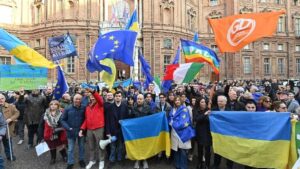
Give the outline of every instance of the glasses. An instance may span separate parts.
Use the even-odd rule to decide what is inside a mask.
[[[272,102],[268,100],[267,100],[263,102],[270,103]]]
[[[287,109],[287,107],[279,107],[282,109]]]
[[[160,99],[164,99],[166,97],[159,97]]]

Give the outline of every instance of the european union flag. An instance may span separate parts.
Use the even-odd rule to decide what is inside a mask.
[[[116,30],[118,31],[113,31],[102,35],[99,37],[91,54],[92,56],[92,60],[91,60],[94,64],[94,62],[99,63],[99,61],[108,58],[115,60],[118,60],[128,65],[133,66],[134,64],[133,59],[133,55],[135,43],[137,35],[137,32],[132,31],[128,30]]]
[[[167,93],[169,90],[172,84],[172,80],[164,80],[162,84],[162,89],[164,93]],[[180,51],[180,47],[178,46],[177,52],[172,64],[177,64],[179,63]]]
[[[89,53],[89,55],[88,53],[89,59],[87,61],[86,66],[89,72],[93,72],[92,73],[96,71],[101,72],[103,70],[110,74],[112,74],[112,72],[111,68],[107,66],[100,63],[95,56],[96,55],[93,55],[94,50],[94,46]]]
[[[66,80],[64,76],[64,74],[61,67],[59,66],[57,66],[57,83],[55,87],[54,94],[54,96],[55,100],[59,100],[62,96],[63,94],[67,92],[69,87]]]
[[[139,51],[139,58],[141,65],[142,71],[146,78],[146,80],[144,86],[146,88],[148,88],[149,84],[153,82],[154,79],[151,74],[151,68],[150,66],[144,58],[140,50]]]

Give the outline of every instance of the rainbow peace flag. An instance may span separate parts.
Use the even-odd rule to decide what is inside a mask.
[[[207,62],[213,69],[216,74],[219,74],[220,65],[220,61],[218,57],[214,51],[207,47],[203,45],[199,44],[195,42],[190,41],[181,39],[181,43],[184,55],[185,55],[185,61],[186,63],[195,62]]]
[[[149,158],[165,150],[166,156],[170,156],[170,139],[169,128],[167,118],[165,112],[161,112],[155,114],[143,117],[131,119],[123,120],[120,123],[122,128],[123,136],[125,141],[126,151],[128,158],[132,160],[144,160]]]
[[[271,168],[282,169],[287,167],[289,160],[291,133],[291,126],[290,113],[264,112],[238,112],[222,111],[220,112],[212,112],[209,118],[212,137],[213,139],[213,146],[215,153],[216,153],[237,163],[258,168]]]

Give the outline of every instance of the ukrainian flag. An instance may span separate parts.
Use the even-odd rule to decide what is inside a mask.
[[[103,71],[102,71],[100,75],[102,80],[109,86],[109,90],[111,90],[115,81],[116,75],[116,66],[113,60],[114,59],[106,58],[102,60],[100,60],[100,64],[108,67],[111,69],[111,75],[109,72]]]
[[[287,167],[289,156],[291,133],[290,113],[262,112],[227,112],[213,112],[210,116],[210,124],[213,141],[214,152],[224,157],[241,164],[258,168],[271,168],[282,169]]]
[[[137,32],[139,31],[138,19],[137,10],[135,9],[125,28],[127,30],[131,30]]]
[[[0,28],[0,45],[4,47],[10,54],[15,56],[18,59],[32,66],[50,68],[54,68],[57,66],[52,62],[51,62],[48,60],[43,56],[36,51],[29,47],[23,42],[19,39],[13,35],[9,33],[3,29]]]
[[[168,122],[166,116],[165,112],[161,112],[153,115],[132,119],[122,120],[120,123],[122,127],[123,136],[125,141],[126,150],[128,158],[132,160],[142,160],[147,159],[165,150],[166,156],[170,156],[170,138]]]
[[[185,61],[186,63],[195,62],[205,62],[209,64],[213,69],[216,74],[219,74],[220,64],[220,60],[216,54],[213,50],[203,45],[199,44],[195,42],[190,41],[181,39],[181,43],[184,55],[185,55]]]

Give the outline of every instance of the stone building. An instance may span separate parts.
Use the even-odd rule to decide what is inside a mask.
[[[76,45],[78,57],[63,59],[62,62],[69,81],[75,80],[82,81],[100,79],[97,73],[89,73],[85,67],[88,52],[97,39],[99,34],[124,27],[130,15],[136,6],[139,13],[139,21],[141,30],[138,37],[137,46],[142,49],[145,57],[151,65],[153,75],[163,76],[165,67],[173,60],[181,38],[186,39],[192,39],[194,32],[198,32],[201,43],[215,50],[221,60],[220,79],[261,79],[265,78],[300,79],[300,0],[239,0],[235,1],[229,0],[140,0],[0,0],[0,26],[17,36],[40,53],[49,59],[48,38],[69,32]],[[207,18],[217,18],[241,13],[262,12],[285,9],[287,13],[280,17],[276,34],[270,38],[263,38],[246,46],[241,52],[220,54],[218,51],[212,31],[208,24]],[[118,78],[136,76],[138,72],[121,63],[117,62]],[[198,77],[205,82],[216,78],[207,64],[201,71]],[[13,60],[6,50],[0,50],[0,61],[4,64],[14,64]],[[49,70],[49,81],[56,81],[56,75],[55,70]],[[181,63],[185,58],[181,56]]]

